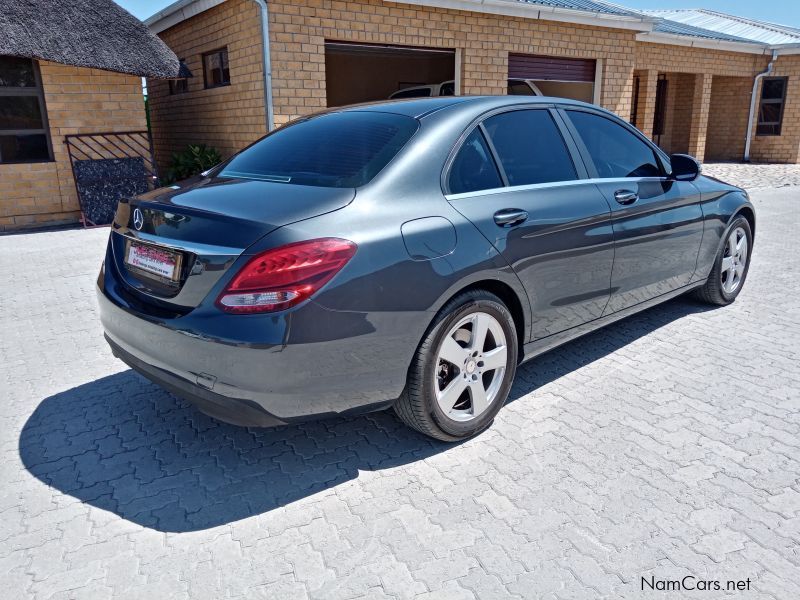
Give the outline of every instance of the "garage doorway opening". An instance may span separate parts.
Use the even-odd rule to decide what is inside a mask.
[[[456,94],[456,50],[416,47],[325,41],[325,61],[327,100],[328,107],[383,100],[402,90],[407,90],[407,97]]]
[[[542,95],[574,99],[590,103],[595,101],[595,86],[600,84],[596,81],[597,75],[597,61],[590,59],[561,58],[546,56],[509,53],[508,80],[523,80],[531,84],[534,89],[539,91]]]

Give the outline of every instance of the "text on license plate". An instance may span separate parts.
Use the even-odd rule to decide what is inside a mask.
[[[128,249],[128,253],[126,259],[126,263],[131,266],[169,279],[174,279],[177,262],[177,255],[173,252],[150,246],[131,243]]]

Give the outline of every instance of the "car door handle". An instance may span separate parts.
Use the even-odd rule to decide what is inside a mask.
[[[503,227],[512,227],[521,224],[528,218],[528,214],[526,211],[519,209],[503,209],[494,213],[494,220],[497,225]]]
[[[633,203],[638,200],[638,194],[635,192],[630,190],[626,190],[618,190],[614,192],[614,197],[617,202],[622,205],[628,205]]]

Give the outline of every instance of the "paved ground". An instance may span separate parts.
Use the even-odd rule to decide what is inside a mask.
[[[323,598],[589,598],[717,598],[725,592],[641,592],[643,576],[656,588],[688,574],[702,580],[750,580],[749,590],[730,594],[742,598],[800,599],[800,262],[798,189],[753,193],[760,215],[754,261],[746,289],[734,306],[712,310],[688,300],[673,301],[559,349],[521,368],[511,399],[490,431],[458,447],[435,443],[406,429],[389,414],[251,432],[213,422],[139,377],[111,357],[98,327],[93,288],[107,230],[31,234],[0,238],[0,385],[0,598]]]
[[[753,164],[731,163],[703,163],[703,174],[718,178],[729,183],[749,189],[790,187],[791,186],[800,186],[800,165],[794,164]]]

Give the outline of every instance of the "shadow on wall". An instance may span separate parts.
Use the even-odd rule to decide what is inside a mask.
[[[56,490],[141,525],[165,532],[181,532],[202,530],[260,514],[358,477],[359,470],[379,470],[413,462],[447,450],[459,451],[453,446],[433,441],[404,426],[391,412],[293,425],[272,429],[245,429],[223,424],[208,418],[128,369],[44,399],[24,426],[19,443],[20,458],[32,474]],[[586,365],[667,324],[708,307],[679,299],[635,316],[548,353],[519,368],[510,402],[572,371]]]

